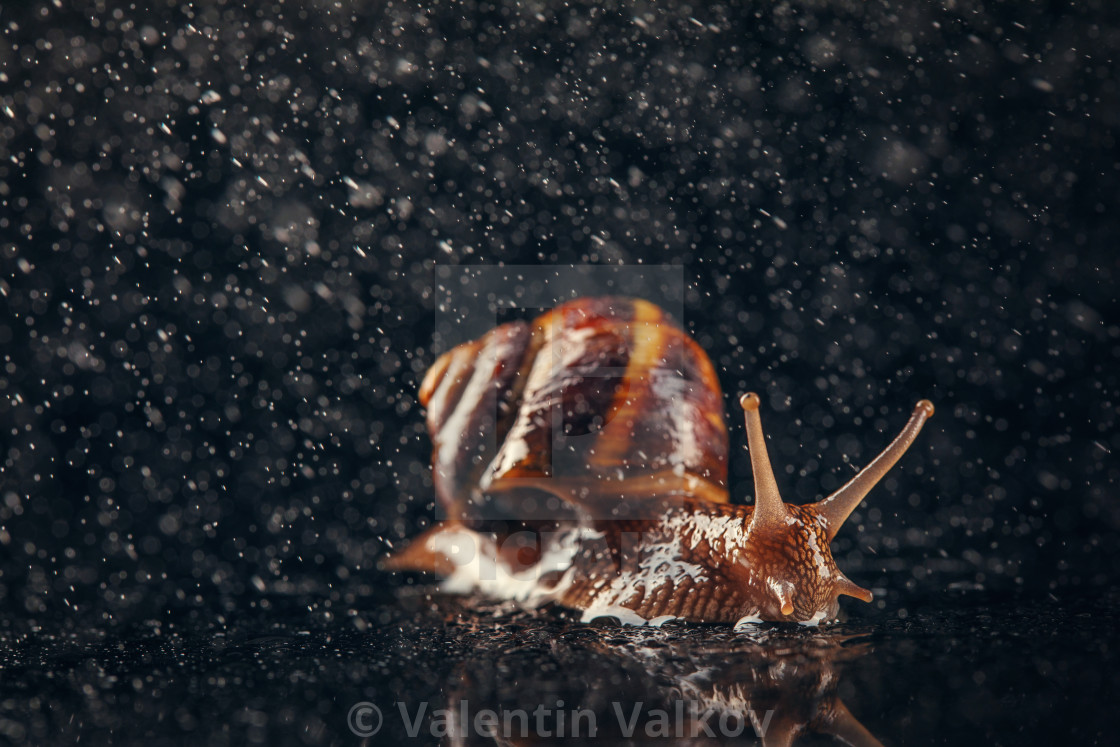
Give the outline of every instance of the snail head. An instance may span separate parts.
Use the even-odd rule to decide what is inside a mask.
[[[845,521],[868,493],[911,445],[934,409],[928,400],[919,401],[903,430],[885,450],[843,487],[818,503],[802,506],[787,504],[782,501],[768,456],[759,413],[760,399],[755,393],[746,393],[739,400],[744,410],[755,489],[755,502],[749,520],[743,552],[748,585],[755,587],[751,599],[763,600],[758,609],[743,611],[766,620],[808,622],[836,617],[839,596],[846,594],[870,603],[873,594],[845,577],[836,566],[829,545]]]

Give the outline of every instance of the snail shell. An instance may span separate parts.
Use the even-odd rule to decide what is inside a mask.
[[[461,521],[566,516],[572,506],[600,518],[618,518],[628,499],[639,501],[660,495],[687,494],[726,504],[728,443],[717,376],[705,352],[655,305],[639,300],[600,298],[565,303],[531,322],[508,323],[443,355],[427,374],[419,391],[433,443],[433,471],[437,496],[448,515]],[[542,494],[554,497],[550,511]]]
[[[434,571],[446,576],[449,590],[481,589],[489,594],[533,604],[551,601],[583,612],[584,620],[608,614],[628,623],[653,624],[676,618],[704,622],[794,621],[813,624],[836,616],[840,594],[871,601],[871,593],[850,581],[837,569],[828,545],[851,512],[913,442],[934,407],[926,400],[919,402],[901,434],[848,484],[817,504],[798,506],[782,502],[767,454],[756,394],[742,395],[755,488],[753,506],[730,504],[727,489],[728,440],[718,380],[706,353],[655,305],[640,300],[606,297],[569,301],[533,321],[502,325],[440,357],[419,390],[433,444],[433,472],[437,498],[449,518],[383,563],[386,568]]]

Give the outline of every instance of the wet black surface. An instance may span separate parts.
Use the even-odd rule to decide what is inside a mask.
[[[612,699],[674,705],[681,698],[771,706],[780,722],[834,729],[842,703],[883,744],[1112,742],[1119,533],[1120,300],[1116,297],[1120,16],[1114,3],[798,2],[750,7],[666,2],[605,11],[581,4],[212,3],[20,2],[0,8],[0,740],[21,744],[359,744],[346,722],[354,703],[369,700],[386,712],[379,744],[408,736],[393,703],[441,705],[465,697],[491,708],[579,702],[613,724]],[[884,444],[919,398],[938,408],[918,442],[833,543],[839,568],[877,595],[872,606],[848,602],[843,626],[745,635],[712,628],[619,629],[459,600],[426,601],[409,580],[376,572],[377,558],[422,530],[435,511],[417,384],[427,366],[469,327],[437,304],[447,291],[439,268],[501,264],[539,268],[668,265],[680,274],[680,321],[710,354],[722,383],[730,427],[732,496],[745,501],[752,488],[736,394],[759,391],[783,496],[803,503],[835,489]],[[468,287],[467,304],[499,313]]]
[[[419,708],[428,708],[417,738],[421,744],[438,740],[441,709],[508,712],[550,709],[527,723],[530,737],[573,735],[571,718],[561,724],[558,713],[586,709],[602,743],[649,743],[662,735],[655,710],[672,714],[714,711],[707,721],[717,742],[730,741],[747,710],[774,712],[765,728],[768,743],[777,744],[782,733],[796,735],[800,744],[829,743],[838,701],[883,744],[1110,743],[1113,718],[1105,704],[1115,697],[1117,654],[1112,629],[1120,604],[1117,599],[990,600],[972,593],[954,594],[911,611],[904,621],[881,614],[819,629],[766,625],[741,633],[718,627],[671,625],[659,630],[578,624],[554,609],[531,614],[500,605],[416,592],[331,622],[301,615],[280,598],[272,613],[233,614],[209,621],[150,621],[105,631],[70,623],[20,631],[3,628],[3,683],[0,687],[3,733],[15,742],[106,744],[358,744],[347,717],[356,703],[374,703],[384,716],[373,744],[407,741]],[[473,725],[446,727],[468,743],[489,743]],[[669,719],[668,736],[693,735],[693,722]],[[640,715],[630,740],[623,731],[636,709]],[[740,740],[756,740],[754,726],[746,721]]]

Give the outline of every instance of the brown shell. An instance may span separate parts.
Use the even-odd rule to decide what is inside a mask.
[[[467,521],[485,519],[524,520],[582,516],[605,518],[627,516],[648,499],[679,495],[726,504],[728,440],[718,379],[706,353],[656,306],[640,299],[608,298],[575,299],[531,321],[505,324],[444,354],[426,375],[419,394],[433,443],[434,480],[438,498],[449,517]]]

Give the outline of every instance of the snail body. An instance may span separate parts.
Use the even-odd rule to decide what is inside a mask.
[[[448,591],[479,591],[531,605],[552,602],[583,612],[583,620],[609,615],[631,624],[658,624],[670,619],[739,624],[760,621],[818,622],[835,618],[841,594],[871,601],[872,593],[849,580],[837,569],[828,545],[852,511],[909,447],[934,409],[926,399],[919,402],[904,429],[882,453],[842,488],[815,504],[799,506],[782,502],[769,461],[755,393],[742,395],[755,488],[754,505],[731,504],[727,488],[728,439],[718,379],[706,353],[656,306],[640,299],[582,298],[558,306],[533,321],[505,324],[444,354],[427,373],[419,392],[433,444],[433,479],[438,500],[448,517],[383,563],[386,568],[431,571],[444,576]]]

